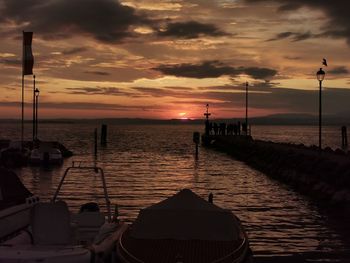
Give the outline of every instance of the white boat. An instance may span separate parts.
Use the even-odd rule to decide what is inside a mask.
[[[57,147],[56,149],[52,143],[41,142],[39,148],[35,148],[31,151],[29,159],[29,162],[34,165],[45,164],[45,165],[56,164],[62,164],[63,162],[63,156],[61,152]]]
[[[0,262],[12,263],[13,262],[74,262],[78,263],[103,262],[113,262],[115,244],[126,227],[123,223],[117,223],[116,217],[112,218],[110,206],[103,170],[98,167],[88,167],[76,166],[73,162],[73,166],[67,168],[51,201],[47,203],[40,202],[34,205],[30,213],[30,222],[29,227],[12,238],[0,243]],[[106,214],[101,212],[98,205],[94,203],[83,204],[78,214],[74,214],[69,211],[67,204],[63,201],[58,201],[57,198],[63,183],[69,171],[74,169],[92,170],[100,174],[104,192],[107,212]]]
[[[141,210],[136,220],[121,236],[117,245],[117,255],[121,263],[154,263],[173,262],[180,263],[184,262],[199,263],[241,263],[251,262],[252,258],[252,254],[250,249],[247,235],[242,226],[239,219],[230,211],[219,207],[203,199],[188,189],[184,189],[173,196],[161,202]]]

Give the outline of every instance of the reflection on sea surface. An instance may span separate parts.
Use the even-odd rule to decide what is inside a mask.
[[[97,164],[103,168],[107,178],[108,188],[112,204],[118,204],[121,218],[127,221],[134,220],[140,209],[166,198],[182,188],[190,188],[206,199],[211,191],[214,195],[214,202],[218,205],[231,210],[241,219],[248,233],[254,254],[261,258],[293,255],[320,260],[330,258],[333,263],[344,252],[348,251],[337,232],[328,225],[327,219],[320,214],[315,206],[303,197],[277,182],[270,179],[263,174],[224,154],[201,148],[198,161],[194,157],[194,146],[192,140],[192,131],[201,131],[202,126],[161,126],[119,126],[108,126],[108,145],[99,149]],[[26,186],[45,200],[51,198],[65,168],[74,160],[80,160],[89,164],[93,163],[93,125],[60,124],[56,125],[45,124],[41,128],[41,138],[48,138],[61,141],[74,152],[75,156],[65,161],[62,167],[49,170],[41,168],[24,168],[18,171]],[[76,211],[82,202],[98,200],[103,204],[103,194],[100,179],[93,173],[74,171],[68,178],[62,189],[61,198],[66,200]]]

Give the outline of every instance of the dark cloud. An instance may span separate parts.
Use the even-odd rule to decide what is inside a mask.
[[[97,75],[102,76],[106,76],[110,75],[110,73],[102,71],[84,71],[84,73],[89,74]]]
[[[294,34],[293,38],[292,38],[294,42],[305,40],[316,36],[314,35],[309,31],[308,32],[300,33],[294,33]]]
[[[84,52],[88,50],[88,48],[86,47],[78,47],[74,48],[68,49],[62,51],[61,53],[64,55],[71,55]]]
[[[273,38],[266,41],[272,41],[284,39],[289,37],[293,35],[295,33],[291,32],[281,32],[283,33],[279,33]]]
[[[297,9],[301,7],[302,6],[298,3],[293,2],[289,3],[288,3],[281,6],[279,8],[280,11],[292,11]]]
[[[348,74],[349,72],[349,70],[344,66],[338,66],[340,67],[336,67],[331,70],[330,69],[327,73],[333,74],[336,75]]]
[[[167,75],[172,75],[181,77],[200,78],[214,78],[219,77],[223,75],[230,75],[236,72],[233,67],[223,65],[222,63],[215,61],[207,61],[200,64],[187,64],[165,65],[161,65],[155,68],[154,69],[163,73]]]
[[[302,58],[303,57],[295,56],[284,56],[285,59],[294,60],[301,60]]]
[[[71,88],[67,88],[63,91],[55,92],[57,91],[49,91],[49,93],[63,93],[77,95],[96,95],[119,96],[126,96],[134,98],[151,97],[167,97],[167,96],[179,98],[185,98],[192,95],[193,88],[181,87],[167,87],[163,88],[141,87],[136,87],[128,88],[128,90],[115,87],[100,87],[87,87]]]
[[[289,32],[283,32],[278,34],[273,38],[266,40],[269,41],[273,41],[285,39],[287,38],[291,38],[293,42],[295,42],[305,40],[310,38],[317,37],[317,35],[312,34],[310,31],[302,33],[298,32],[293,32],[287,31]]]
[[[180,77],[199,78],[216,78],[225,75],[232,76],[236,76],[240,74],[245,74],[255,79],[269,80],[277,74],[277,70],[267,68],[251,67],[233,67],[229,66],[217,61],[206,61],[200,64],[187,64],[165,65],[161,65],[153,69],[161,72],[167,75],[172,75]]]
[[[242,67],[238,69],[242,71],[240,72],[243,73],[255,79],[269,80],[277,74],[277,71],[273,69],[266,68],[252,67],[248,67],[246,68]]]
[[[71,94],[88,95],[104,95],[121,96],[125,96],[132,95],[131,93],[119,88],[115,87],[84,87],[80,88],[66,88],[67,92],[64,93],[68,93]]]
[[[163,88],[165,89],[160,88],[142,87],[133,87],[132,89],[138,92],[138,96],[160,97],[168,97],[185,98],[193,96],[193,94],[191,90],[179,88]]]
[[[22,61],[20,59],[14,58],[3,58],[1,59],[0,60],[0,64],[4,64],[4,65],[17,67],[21,65],[22,65]]]
[[[155,105],[132,105],[112,104],[100,103],[82,102],[79,101],[75,102],[40,102],[40,109],[65,109],[98,110],[111,110],[122,111],[139,110],[143,110],[147,111],[148,110],[161,109],[162,107]],[[0,101],[0,106],[11,107],[20,107],[20,102],[8,101]],[[31,108],[33,104],[29,103],[25,103],[24,106]]]
[[[12,21],[18,24],[27,24],[23,30],[32,31],[46,38],[63,38],[71,36],[75,34],[86,34],[91,36],[100,41],[107,42],[117,42],[130,35],[129,26],[149,22],[145,16],[137,14],[134,8],[123,5],[116,0],[34,0],[4,0],[3,8],[0,10],[3,20]]]
[[[318,90],[300,90],[284,88],[270,87],[264,87],[264,88],[252,86],[250,89],[249,104],[251,108],[273,110],[276,112],[301,112],[318,115]],[[350,89],[326,88],[323,92],[324,101],[323,108],[325,114],[334,114],[345,111],[348,111],[348,99],[350,95]],[[199,98],[211,100],[214,107],[217,103],[219,107],[244,107],[245,103],[245,92],[238,93],[233,86],[231,91],[203,91]]]
[[[164,31],[159,31],[158,34],[160,36],[169,36],[173,37],[190,39],[193,38],[198,38],[202,36],[210,36],[215,37],[228,35],[228,34],[222,31],[217,27],[215,25],[211,24],[200,23],[195,21],[189,21],[187,22],[181,22],[169,23]]]
[[[326,24],[326,25],[321,28],[323,32],[320,36],[338,38],[343,38],[347,39],[348,44],[350,45],[350,18],[349,14],[350,6],[350,1],[342,0],[334,0],[330,1],[326,0],[244,0],[247,2],[256,3],[260,3],[265,2],[267,3],[272,1],[280,4],[279,11],[283,12],[287,11],[296,12],[300,8],[304,6],[314,9],[322,10],[330,19]]]

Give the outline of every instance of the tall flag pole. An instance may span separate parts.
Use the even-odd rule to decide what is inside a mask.
[[[31,75],[33,74],[33,70],[34,58],[32,52],[32,42],[33,32],[24,32],[23,30],[23,43],[22,52],[23,50],[22,57],[22,104],[21,102],[22,107],[21,116],[22,114],[21,129],[21,136],[22,148],[23,150],[24,134],[24,75]]]

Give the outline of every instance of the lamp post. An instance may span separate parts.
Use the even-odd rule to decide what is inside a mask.
[[[209,104],[206,104],[206,113],[204,113],[205,118],[206,116],[205,127],[205,135],[208,136],[210,135],[209,122],[209,115],[210,117],[211,113],[209,113]]]
[[[316,75],[319,82],[319,148],[320,152],[322,148],[322,81],[324,80],[325,76],[325,72],[320,68]]]
[[[38,132],[38,106],[39,100],[38,102],[39,96],[39,94],[40,92],[38,88],[36,88],[34,94],[35,92],[35,140],[39,139],[38,138],[37,136]]]

